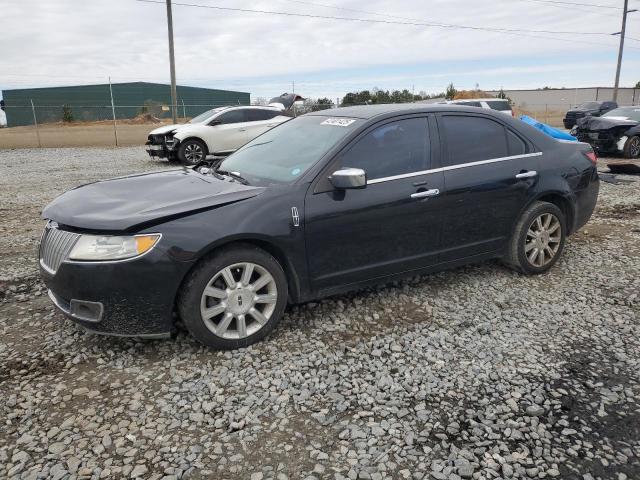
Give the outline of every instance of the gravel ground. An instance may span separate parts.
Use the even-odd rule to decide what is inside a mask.
[[[172,340],[144,341],[93,336],[56,314],[35,274],[35,249],[42,226],[39,209],[58,194],[80,182],[168,166],[148,160],[141,149],[56,149],[0,151],[0,397],[0,478],[238,478],[491,479],[495,478],[640,479],[640,299],[640,182],[617,185],[602,183],[599,205],[591,223],[568,241],[563,259],[548,274],[524,277],[493,263],[479,264],[289,308],[277,331],[261,344],[233,352],[207,351],[182,331]]]

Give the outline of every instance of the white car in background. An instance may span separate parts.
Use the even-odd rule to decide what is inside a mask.
[[[289,109],[294,102],[303,98],[292,94],[283,94],[282,96],[274,98],[268,106],[231,106],[215,108],[199,115],[185,124],[163,126],[150,132],[146,146],[146,150],[151,157],[166,158],[171,161],[179,161],[187,165],[194,165],[206,159],[207,155],[226,156],[254,138],[277,125],[290,119]]]
[[[515,116],[508,99],[492,98],[479,98],[477,99],[463,99],[448,101],[443,103],[467,106],[471,106],[499,111],[510,116]]]

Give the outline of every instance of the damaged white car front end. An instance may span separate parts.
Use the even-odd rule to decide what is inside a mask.
[[[268,106],[235,106],[221,107],[207,111],[185,124],[163,126],[150,132],[146,144],[146,151],[152,158],[165,158],[171,161],[178,161],[188,165],[194,165],[206,159],[207,155],[225,156],[231,153],[262,133],[291,118],[289,111],[295,102],[303,99],[299,95],[285,94],[273,99]]]

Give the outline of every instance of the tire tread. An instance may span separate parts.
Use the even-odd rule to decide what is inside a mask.
[[[566,235],[566,220],[564,215],[558,206],[552,203],[543,201],[535,201],[522,213],[514,229],[508,244],[507,250],[502,260],[506,266],[518,272],[529,275],[542,273],[552,267],[562,254]],[[553,213],[560,220],[563,238],[560,249],[551,264],[546,266],[541,269],[537,269],[524,262],[521,257],[520,246],[524,229],[528,229],[529,224],[535,216],[545,212]]]

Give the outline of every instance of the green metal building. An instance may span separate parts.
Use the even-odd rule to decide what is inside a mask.
[[[38,123],[60,122],[64,120],[83,121],[108,120],[113,118],[110,85],[106,84],[3,90],[2,94],[8,126],[34,125],[34,109]],[[111,84],[116,119],[131,119],[141,114],[148,113],[160,118],[171,118],[171,102],[170,85],[144,82],[132,82]],[[250,93],[243,92],[184,86],[177,86],[177,117],[193,117],[211,108],[227,105],[248,105],[250,101]]]

